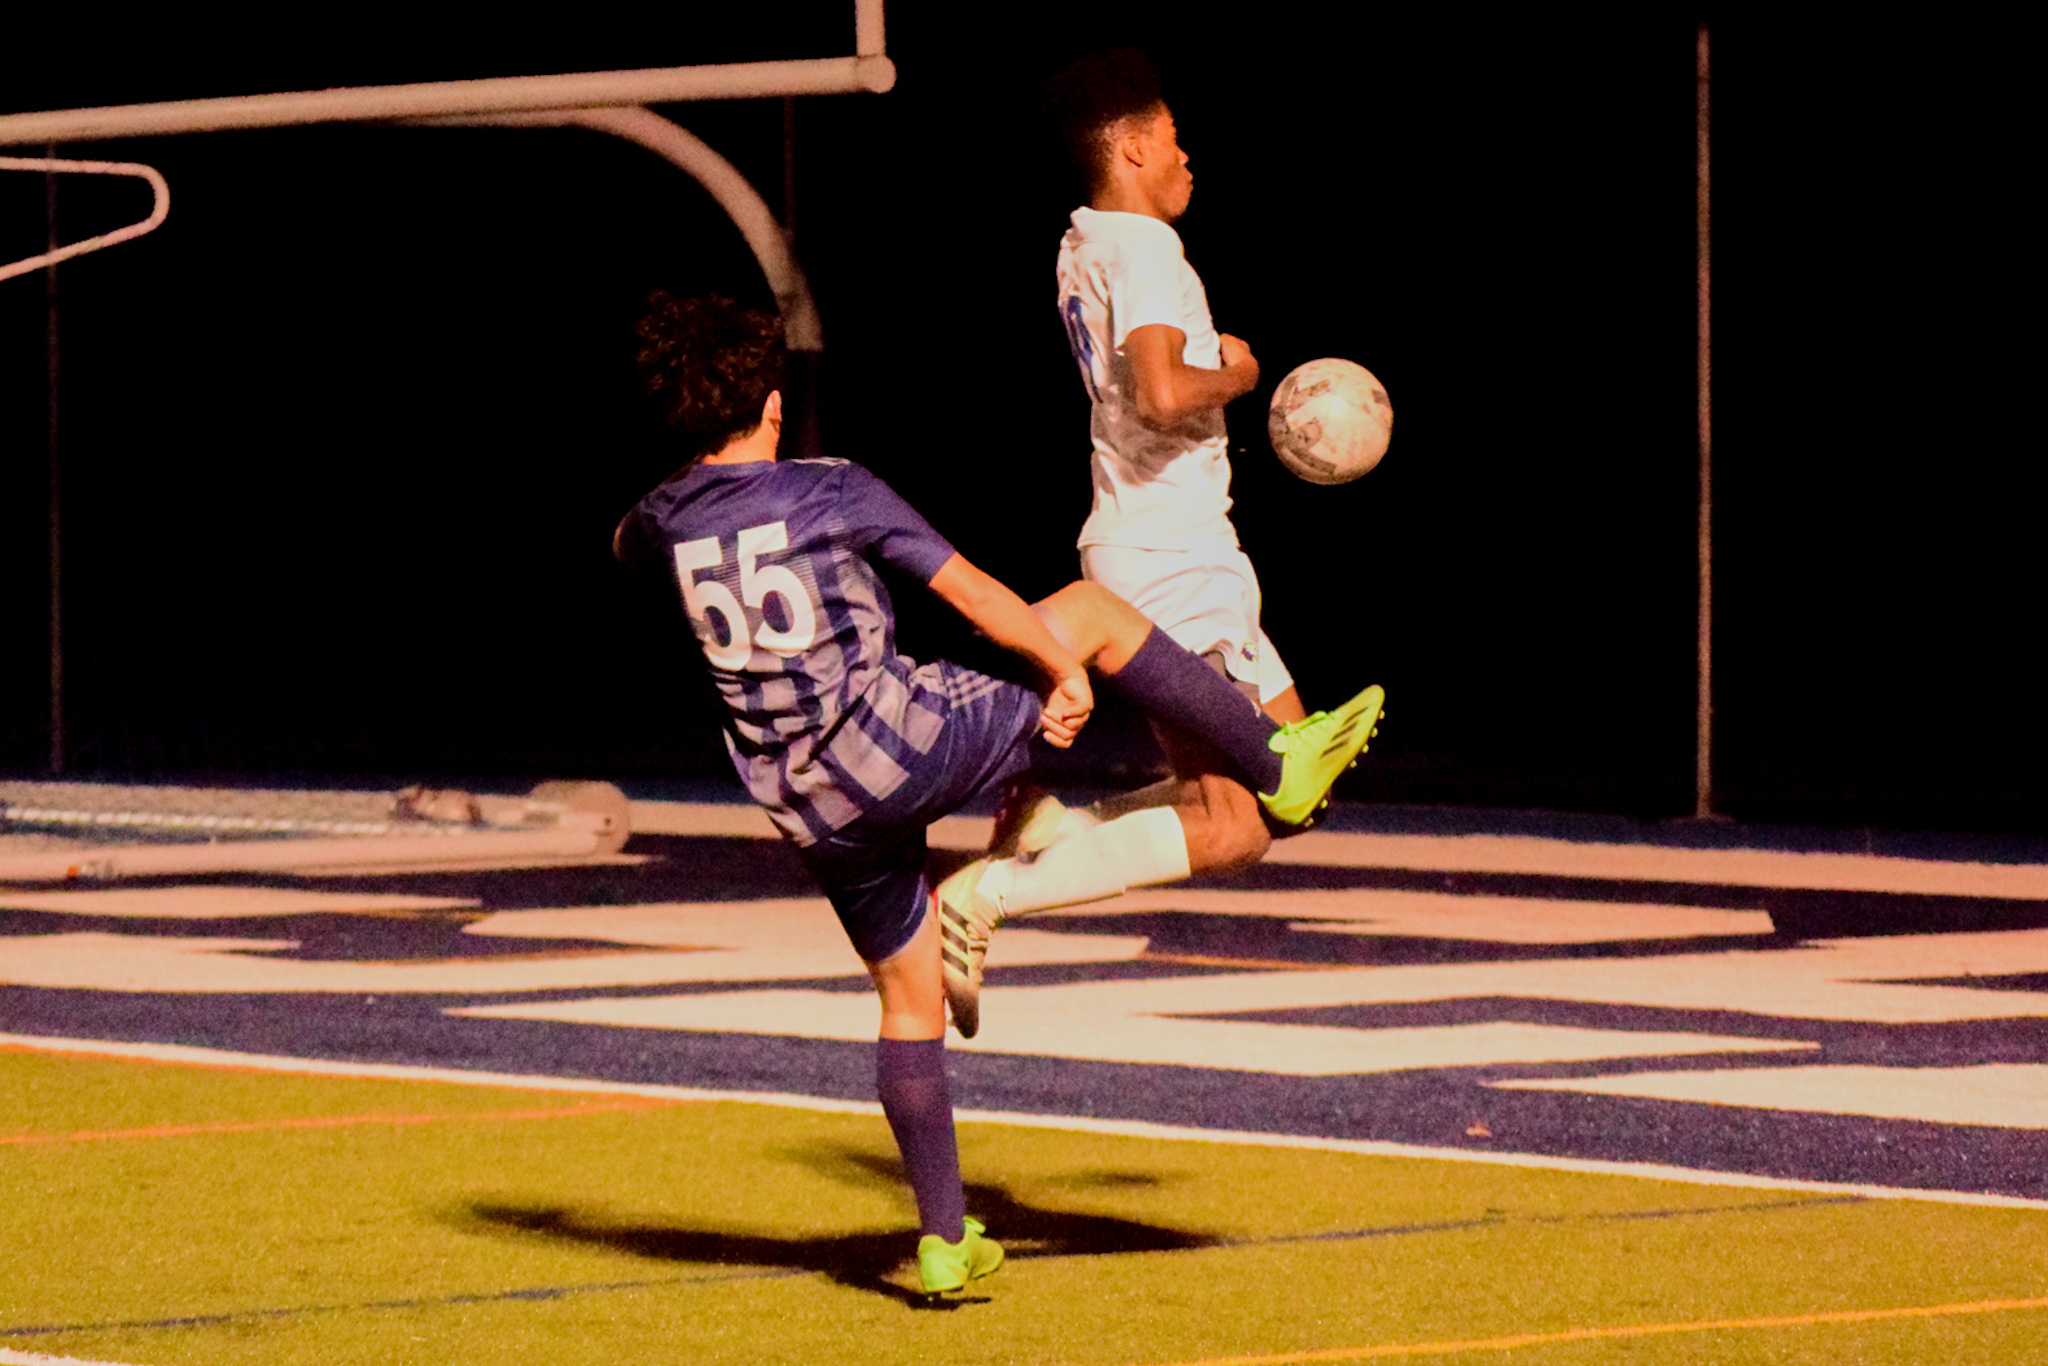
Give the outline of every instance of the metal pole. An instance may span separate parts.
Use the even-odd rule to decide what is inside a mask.
[[[1711,318],[1710,101],[1709,33],[1705,23],[1698,25],[1696,40],[1697,415],[1699,478],[1698,519],[1698,634],[1696,772],[1696,818],[1705,819],[1714,816],[1712,642],[1713,624],[1712,561]]]
[[[0,145],[95,141],[127,137],[289,126],[338,121],[408,120],[457,115],[615,107],[798,94],[883,93],[894,87],[894,64],[878,50],[854,57],[518,77],[279,93],[121,106],[0,115]],[[881,34],[879,4],[873,4],[874,20],[864,28],[877,43]]]
[[[48,765],[51,775],[61,775],[67,766],[65,740],[60,448],[60,353],[58,263],[53,260],[45,267],[46,293],[47,471],[49,594],[48,624],[49,680],[49,740]],[[54,254],[59,248],[57,172],[54,166],[46,172],[46,248]],[[55,143],[48,146],[49,159],[56,160]]]
[[[783,124],[782,197],[782,225],[785,241],[794,252],[796,232],[796,188],[795,159],[796,97],[785,95],[782,101]]]
[[[782,227],[760,194],[732,164],[694,135],[647,108],[627,107],[441,117],[422,122],[424,126],[477,127],[582,127],[618,136],[656,153],[692,176],[724,208],[753,252],[775,297],[785,325],[785,339],[791,352],[823,350],[822,327],[809,286],[784,237]]]

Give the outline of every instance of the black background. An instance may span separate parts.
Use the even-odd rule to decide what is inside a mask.
[[[1220,325],[1252,344],[1265,382],[1231,409],[1240,531],[1267,588],[1266,622],[1312,707],[1379,680],[1392,698],[1387,732],[1343,797],[1681,815],[1692,810],[1695,625],[1694,15],[1397,19],[1321,4],[1197,25],[1184,7],[1117,6],[1002,20],[900,4],[889,15],[895,91],[797,101],[795,241],[825,321],[822,415],[828,449],[874,467],[973,559],[1031,597],[1068,580],[1087,499],[1086,408],[1052,303],[1051,260],[1076,194],[1035,109],[1041,82],[1084,48],[1133,41],[1157,56],[1198,183],[1182,232]],[[770,300],[739,234],[690,178],[639,148],[586,131],[323,127],[136,140],[64,151],[150,162],[171,181],[172,217],[155,235],[60,268],[68,751],[78,773],[360,778],[719,777],[716,718],[676,622],[621,581],[606,548],[617,515],[677,460],[634,388],[630,326],[652,287]],[[1958,23],[1912,31],[1714,22],[1717,788],[1723,810],[1753,820],[2037,831],[2048,813],[2029,644],[2040,621],[2039,442],[2021,409],[2033,321],[2021,311],[2015,37]],[[164,28],[85,45],[77,32],[0,58],[6,110],[382,82],[851,52],[850,4],[626,28],[465,35]],[[41,275],[0,282],[0,772],[39,775],[47,756],[44,301]],[[1264,401],[1288,368],[1322,354],[1358,359],[1386,382],[1400,416],[1392,453],[1368,479],[1332,490],[1293,481],[1264,445]],[[781,211],[783,108],[773,99],[664,109],[731,159]],[[60,182],[63,237],[102,232],[145,211],[137,183]],[[0,260],[42,249],[43,179],[0,174]],[[972,648],[944,613],[903,593],[903,647],[918,656]],[[1110,717],[1085,757],[1098,772],[1131,761],[1131,728]]]

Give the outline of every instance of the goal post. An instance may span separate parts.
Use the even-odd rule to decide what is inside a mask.
[[[169,188],[163,176],[153,168],[139,163],[71,160],[52,157],[24,158],[0,156],[0,171],[41,172],[47,174],[86,174],[137,178],[148,182],[154,198],[150,215],[128,226],[60,247],[54,243],[43,253],[0,266],[0,281],[28,273],[147,234],[165,222],[169,207]]]
[[[885,48],[884,0],[854,0],[854,53],[848,56],[476,79],[244,95],[0,115],[0,149],[34,145],[49,151],[42,159],[0,157],[0,168],[133,175],[149,181],[156,199],[149,219],[61,249],[53,239],[45,253],[0,267],[0,280],[42,269],[50,271],[51,398],[51,610],[50,771],[64,771],[60,541],[57,486],[54,267],[58,262],[141,236],[162,223],[168,209],[168,187],[160,173],[136,163],[58,161],[58,143],[350,122],[427,125],[583,127],[632,141],[692,176],[724,210],[750,248],[777,302],[790,352],[813,363],[824,346],[817,306],[787,237],[757,191],[731,163],[694,135],[646,106],[655,103],[888,92],[897,75]]]
[[[894,86],[896,70],[884,50],[883,0],[855,0],[856,51],[852,56],[339,88],[0,115],[0,146],[265,128],[334,122],[415,120],[441,117],[785,96],[886,92]]]

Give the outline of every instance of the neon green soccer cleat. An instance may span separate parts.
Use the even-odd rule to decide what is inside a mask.
[[[992,932],[1001,919],[1001,912],[992,900],[980,894],[977,887],[990,862],[987,858],[975,860],[945,880],[933,893],[934,910],[938,919],[943,986],[955,1026],[962,1038],[973,1038],[978,1031],[980,992],[984,960]]]
[[[984,1236],[986,1226],[969,1216],[964,1221],[963,1237],[956,1243],[947,1243],[936,1235],[925,1235],[920,1239],[917,1254],[920,1283],[925,1294],[934,1295],[963,1288],[971,1281],[985,1277],[999,1269],[1005,1259],[1002,1246]]]
[[[1282,778],[1276,793],[1258,795],[1271,817],[1282,824],[1307,827],[1328,804],[1328,791],[1338,776],[1354,765],[1375,731],[1383,710],[1384,690],[1374,684],[1333,712],[1320,712],[1280,728],[1269,741],[1269,747],[1284,757]]]

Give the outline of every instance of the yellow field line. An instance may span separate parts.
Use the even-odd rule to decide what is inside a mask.
[[[1645,1337],[1689,1333],[1795,1327],[2029,1310],[2048,1309],[2048,1297],[2014,1300],[1989,1300],[1939,1305],[1838,1311],[1789,1316],[1596,1327],[1483,1339],[1325,1349],[1286,1353],[1214,1358],[1167,1364],[1171,1366],[1301,1366],[1305,1363],[1343,1362],[1400,1357],[1444,1356],[1469,1352],[1496,1351],[1589,1340]]]
[[[571,1117],[589,1114],[669,1108],[685,1102],[657,1100],[636,1100],[543,1109],[437,1114],[380,1114],[332,1116],[153,1127],[121,1130],[81,1131],[65,1134],[28,1134],[0,1135],[0,1146],[27,1146],[114,1140],[133,1140],[280,1130],[336,1128],[369,1125],[402,1126],[466,1120],[517,1121]]]
[[[1299,971],[1356,969],[1373,965],[1353,963],[1335,963],[1301,960],[1254,959],[1156,952],[1149,950],[1138,955],[1138,961],[1170,963],[1174,964],[1252,970],[1295,970]]]

